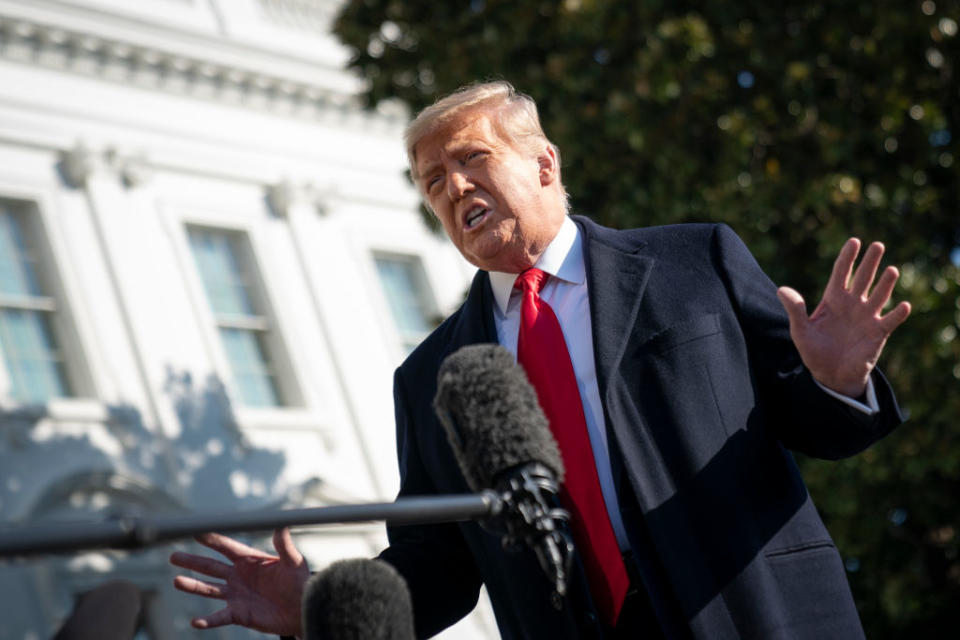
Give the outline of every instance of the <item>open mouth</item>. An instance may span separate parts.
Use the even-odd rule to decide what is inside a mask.
[[[489,209],[477,206],[473,208],[468,212],[465,220],[467,229],[471,229],[475,227],[486,217],[489,212]]]

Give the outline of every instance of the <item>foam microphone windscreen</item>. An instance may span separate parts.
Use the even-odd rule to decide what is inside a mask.
[[[352,559],[335,562],[309,579],[304,592],[302,613],[305,640],[414,640],[412,601],[405,581],[391,565],[382,560],[364,559]]]
[[[493,487],[496,480],[502,473],[529,462],[541,462],[553,471],[559,483],[563,480],[563,466],[559,449],[549,429],[548,422],[538,402],[536,393],[523,370],[504,347],[492,344],[480,344],[463,347],[445,359],[438,372],[438,387],[434,402],[435,411],[444,427],[459,464],[472,490],[477,491]]]

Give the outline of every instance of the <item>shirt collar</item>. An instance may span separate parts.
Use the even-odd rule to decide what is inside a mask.
[[[534,266],[559,279],[574,284],[582,284],[585,280],[585,267],[583,255],[581,235],[577,226],[569,217],[565,216],[562,226]],[[505,314],[517,274],[491,271],[489,277],[495,300],[500,312]]]

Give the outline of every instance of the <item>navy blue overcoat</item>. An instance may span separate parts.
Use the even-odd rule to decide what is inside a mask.
[[[818,389],[790,340],[786,316],[771,283],[738,237],[724,225],[680,225],[615,232],[575,215],[584,238],[596,365],[615,480],[638,569],[668,638],[845,639],[864,637],[841,559],[806,490],[789,449],[829,460],[852,455],[867,447],[903,421],[892,392],[878,370],[873,374],[881,412],[868,417]],[[590,637],[597,627],[582,583],[575,581],[570,607],[558,612],[550,604],[549,588],[532,554],[503,551],[498,538],[474,523],[390,528],[390,546],[381,556],[398,568],[411,587],[418,635],[426,638],[471,611],[486,583],[503,639]],[[401,496],[469,491],[431,406],[439,365],[445,357],[467,343],[496,342],[488,274],[479,271],[463,306],[431,334],[396,371],[395,397]]]

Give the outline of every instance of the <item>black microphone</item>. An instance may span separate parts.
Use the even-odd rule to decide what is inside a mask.
[[[505,506],[500,515],[485,524],[499,533],[506,530],[503,540],[505,548],[515,547],[521,541],[535,551],[539,562],[554,586],[552,597],[554,607],[561,608],[573,557],[573,544],[566,525],[570,514],[558,506],[559,482],[563,481],[564,469],[560,452],[534,390],[525,373],[508,351],[499,345],[483,344],[465,346],[445,359],[439,370],[434,408],[444,428],[460,467],[471,489],[478,492],[492,487],[500,493]]]
[[[411,640],[415,638],[411,598],[405,581],[393,567],[384,561],[367,559],[340,560],[311,577],[305,588],[302,603],[303,629],[306,640]]]

